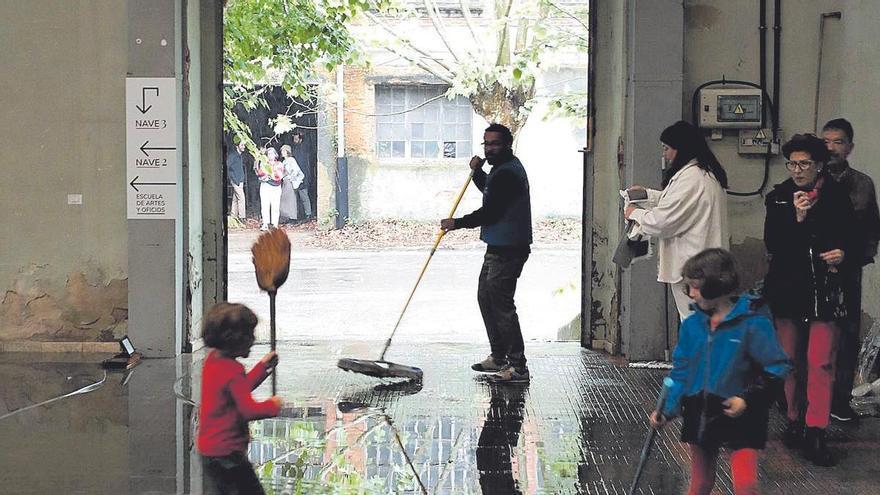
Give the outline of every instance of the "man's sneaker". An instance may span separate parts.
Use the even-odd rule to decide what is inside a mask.
[[[830,415],[835,420],[843,422],[858,423],[859,417],[857,413],[847,404],[845,406],[832,408]]]
[[[490,355],[485,359],[478,363],[473,364],[471,367],[473,370],[478,372],[493,373],[503,370],[507,366],[507,362],[503,360],[501,361],[496,360]]]
[[[490,376],[489,379],[494,382],[502,382],[509,383],[526,382],[530,381],[529,369],[525,368],[518,370],[511,366],[507,366],[502,370]]]

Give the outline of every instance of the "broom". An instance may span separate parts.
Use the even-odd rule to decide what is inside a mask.
[[[420,368],[388,362],[384,358],[386,353],[421,280],[446,231],[441,229],[438,233],[430,252],[395,324],[390,335],[387,339],[378,360],[374,361],[349,358],[341,358],[336,365],[343,370],[381,378],[394,377],[407,378],[418,381],[422,380],[423,373]],[[472,169],[456,198],[447,218],[452,218],[473,177],[474,172]]]
[[[273,352],[276,348],[276,296],[278,289],[286,282],[289,272],[291,244],[286,232],[280,229],[273,229],[260,235],[252,247],[252,260],[254,265],[257,282],[260,288],[268,293],[270,302],[270,345]],[[277,379],[274,370],[272,376],[272,395],[276,394]]]

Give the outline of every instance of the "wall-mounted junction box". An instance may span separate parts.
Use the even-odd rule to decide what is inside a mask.
[[[743,129],[760,128],[763,113],[762,100],[762,90],[754,88],[707,88],[700,90],[700,101],[699,124],[701,128],[738,128]]]
[[[743,129],[739,131],[738,150],[738,154],[765,154],[769,151],[773,154],[778,154],[779,150],[778,142],[774,146],[773,139],[773,134],[770,128],[760,128],[758,129]]]

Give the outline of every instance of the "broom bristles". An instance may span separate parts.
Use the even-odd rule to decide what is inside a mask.
[[[277,291],[286,281],[289,271],[291,246],[290,241],[285,231],[281,229],[273,229],[260,235],[252,247],[253,262],[255,269],[257,283],[262,290],[272,293]]]

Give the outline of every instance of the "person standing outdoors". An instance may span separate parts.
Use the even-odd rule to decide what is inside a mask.
[[[286,144],[281,147],[282,162],[284,167],[284,180],[282,185],[281,202],[280,208],[282,217],[291,220],[301,220],[296,198],[298,189],[302,183],[304,175],[297,161],[292,155],[292,147]]]
[[[859,340],[860,332],[862,280],[863,267],[874,262],[880,238],[880,221],[874,183],[869,176],[851,167],[847,159],[854,147],[854,133],[852,125],[845,119],[839,118],[828,121],[823,128],[822,136],[830,155],[827,168],[830,176],[847,190],[855,213],[855,221],[860,237],[861,245],[853,254],[853,267],[844,283],[844,296],[847,306],[847,319],[840,322],[840,336],[837,357],[837,368],[830,416],[840,421],[858,421],[858,416],[850,405],[851,396],[860,344]]]
[[[479,372],[494,372],[492,380],[506,382],[528,382],[530,377],[524,350],[524,342],[514,300],[517,281],[529,256],[532,239],[532,228],[529,184],[526,172],[522,164],[512,151],[513,137],[509,129],[501,124],[493,123],[484,132],[485,159],[475,156],[471,158],[469,165],[474,172],[473,183],[483,194],[482,207],[460,218],[441,219],[441,228],[448,231],[463,228],[481,227],[480,239],[488,244],[478,282],[478,302],[492,352],[486,359],[473,365],[472,369]],[[492,167],[487,175],[481,167],[487,161]]]
[[[260,181],[261,219],[261,230],[265,231],[270,228],[275,228],[279,226],[282,185],[284,174],[284,164],[278,160],[278,154],[275,148],[268,148],[265,155],[254,161],[254,170]]]
[[[296,160],[303,175],[300,185],[297,187],[296,192],[303,207],[304,219],[310,219],[313,213],[310,199],[311,169],[307,148],[303,143],[303,133],[297,130],[293,135],[293,142],[292,157]]]
[[[243,163],[243,153],[245,149],[245,145],[241,142],[239,138],[235,138],[236,143],[235,148],[227,157],[227,173],[228,179],[233,189],[232,203],[229,214],[240,221],[245,221],[246,217],[246,199],[244,189],[244,183],[245,177]]]
[[[690,306],[694,301],[690,298],[682,281],[682,268],[687,260],[707,248],[728,248],[729,243],[726,189],[728,185],[726,172],[708,146],[699,129],[684,121],[679,121],[663,130],[660,137],[664,161],[669,164],[663,174],[662,190],[647,189],[641,186],[632,186],[630,190],[644,189],[647,193],[647,200],[644,209],[630,204],[624,211],[624,217],[637,223],[643,234],[658,238],[658,282],[669,284],[682,322],[691,312]]]

